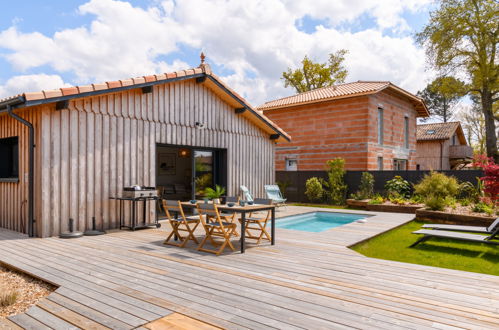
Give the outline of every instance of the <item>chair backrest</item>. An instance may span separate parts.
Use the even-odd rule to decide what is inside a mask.
[[[265,185],[265,190],[268,198],[271,199],[275,200],[277,199],[281,199],[283,198],[279,188],[277,185]]]
[[[163,203],[163,207],[165,211],[166,215],[169,220],[173,220],[173,216],[169,212],[174,212],[181,216],[183,220],[184,218],[185,220],[185,215],[180,201],[176,200],[163,200],[162,203]]]
[[[237,203],[239,200],[240,199],[236,196],[229,196],[225,198],[227,204],[228,203]]]
[[[210,203],[198,203],[197,206],[198,212],[200,216],[203,226],[205,226],[208,219],[209,218],[213,219],[218,222],[222,229],[223,231],[224,229],[223,222],[218,211],[216,204]]]
[[[497,218],[488,228],[487,226],[487,230],[488,232],[492,232],[497,228],[499,228],[499,218]]]
[[[247,201],[252,201],[254,200],[249,190],[246,186],[242,185],[241,184],[240,188],[243,194],[244,199]]]
[[[272,199],[255,198],[254,201],[255,204],[270,205],[274,204],[273,203]]]

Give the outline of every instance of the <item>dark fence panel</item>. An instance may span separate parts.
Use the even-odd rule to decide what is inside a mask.
[[[327,173],[324,171],[276,171],[276,181],[282,183],[288,184],[284,194],[289,201],[296,202],[309,202],[305,194],[305,184],[308,179],[314,176],[327,179]],[[430,171],[367,171],[375,177],[375,185],[374,190],[379,193],[383,192],[385,183],[397,175],[414,184],[418,183],[426,174],[430,173]],[[439,171],[449,176],[453,176],[461,182],[468,181],[476,185],[478,177],[484,176],[482,170],[450,170],[448,171]],[[345,181],[348,187],[348,196],[352,193],[358,190],[360,182],[362,171],[347,171],[345,177]]]

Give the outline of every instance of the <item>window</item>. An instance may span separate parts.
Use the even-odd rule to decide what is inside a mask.
[[[407,160],[403,159],[394,159],[394,165],[393,169],[396,170],[400,171],[401,170],[407,170]]]
[[[384,121],[383,114],[383,108],[379,107],[378,108],[378,144],[382,145],[383,143],[383,132],[384,128],[383,119]]]
[[[406,115],[406,117],[404,117],[404,145],[406,149],[409,149],[409,119]]]
[[[378,170],[383,170],[383,157],[379,157],[377,158]]]
[[[18,162],[19,164],[18,155],[18,137],[12,137],[0,139],[0,179],[18,179]]]
[[[286,161],[286,171],[297,171],[297,159],[295,158],[287,158]]]
[[[452,137],[452,145],[456,145],[456,136],[455,133]]]
[[[416,170],[418,170],[419,172],[420,168],[420,164],[417,164],[416,166]]]

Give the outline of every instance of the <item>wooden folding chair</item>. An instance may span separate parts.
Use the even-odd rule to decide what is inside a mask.
[[[266,226],[268,222],[271,217],[271,211],[269,211],[254,213],[250,213],[246,220],[245,233],[245,237],[251,239],[255,239],[258,241],[255,243],[259,244],[262,239],[263,238],[271,241],[271,235],[266,231]],[[254,204],[272,205],[273,203],[272,199],[266,199],[254,198]],[[239,218],[239,222],[243,222],[241,218]]]
[[[185,215],[180,201],[168,200],[163,200],[163,206],[168,220],[172,228],[172,232],[168,236],[164,243],[165,244],[181,247],[184,247],[189,240],[193,240],[196,244],[200,244],[199,243],[194,234],[195,231],[200,222],[201,217],[197,215],[186,217]],[[173,238],[177,238],[181,242],[169,241]],[[187,232],[186,236],[182,236],[180,232]],[[175,213],[177,217],[173,217],[171,213]]]
[[[234,234],[237,225],[234,223],[223,221],[215,204],[198,203],[197,206],[201,221],[206,233],[206,235],[196,250],[212,253],[218,255],[223,252],[223,251],[227,245],[234,251],[236,250],[230,241],[230,239]],[[214,247],[219,246],[218,250],[205,249],[204,246],[208,239]],[[224,239],[223,243],[219,243],[215,241],[216,237]],[[208,222],[208,218],[213,221]]]
[[[224,220],[227,222],[235,223],[236,219],[236,212],[223,211],[219,213],[223,220]],[[225,202],[228,203],[232,202],[237,204],[239,200],[239,198],[237,197],[227,196]],[[233,231],[234,236],[239,236],[235,227]]]

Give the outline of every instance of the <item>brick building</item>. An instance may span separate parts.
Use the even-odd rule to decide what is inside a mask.
[[[346,159],[346,170],[371,170],[416,169],[416,133],[417,117],[425,117],[429,115],[425,104],[420,98],[388,82],[358,81],[319,89],[268,102],[259,107],[269,118],[292,136],[292,142],[276,146],[276,170],[323,170],[326,161],[337,156]]]

